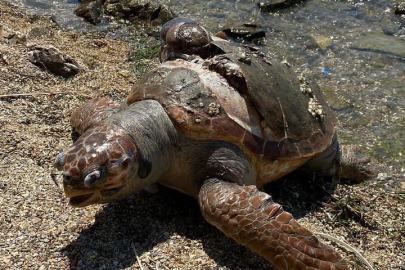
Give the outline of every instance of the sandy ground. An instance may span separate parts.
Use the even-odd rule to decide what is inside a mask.
[[[149,53],[137,48],[135,54],[129,43],[105,37],[101,34],[67,32],[61,29],[49,18],[26,14],[16,8],[0,3],[0,203],[0,269],[140,269],[137,255],[145,269],[271,269],[268,263],[247,249],[236,244],[203,220],[195,200],[179,193],[163,188],[154,196],[143,192],[121,202],[78,209],[71,208],[60,189],[53,183],[61,180],[52,165],[55,156],[71,144],[69,118],[73,110],[81,103],[93,97],[109,96],[112,91],[120,96],[125,96],[140,74],[144,65],[156,64],[156,56],[151,63]],[[379,270],[405,269],[405,206],[404,181],[396,175],[383,175],[377,180],[357,185],[335,181],[323,181],[292,177],[266,187],[286,209],[294,213],[300,222],[314,231],[321,232],[347,242],[361,253]],[[30,45],[52,45],[74,58],[84,68],[83,72],[71,79],[59,78],[31,64],[26,56]],[[18,31],[27,38],[18,41],[6,38]],[[357,261],[352,253],[343,248],[341,253],[348,254],[348,260]],[[333,240],[331,245],[340,248]]]

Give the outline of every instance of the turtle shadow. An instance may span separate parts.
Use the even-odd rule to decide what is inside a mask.
[[[123,269],[131,266],[137,264],[135,252],[139,255],[152,250],[157,244],[167,241],[171,236],[179,230],[184,230],[182,223],[198,225],[196,220],[187,221],[197,215],[195,207],[183,207],[181,204],[176,206],[178,200],[177,196],[183,197],[183,195],[162,188],[157,194],[149,194],[143,191],[122,201],[108,204],[100,211],[96,214],[94,223],[81,231],[80,236],[62,249],[61,252],[70,259],[70,269]],[[192,197],[187,204],[192,205]]]
[[[145,253],[150,253],[149,269],[156,269],[156,263],[153,258],[159,257],[159,263],[164,263],[170,270],[170,260],[176,256],[183,256],[183,260],[196,260],[201,261],[202,269],[215,269],[206,264],[207,255],[220,267],[225,267],[229,269],[273,269],[263,258],[233,241],[203,219],[196,199],[167,188],[161,187],[157,194],[142,192],[122,201],[106,205],[101,211],[96,214],[94,223],[81,231],[80,236],[62,249],[62,254],[70,259],[70,269],[123,269],[137,264],[135,250],[139,256]],[[325,189],[314,184],[308,185],[308,179],[295,180],[293,175],[266,186],[266,190],[287,210],[291,212],[298,218],[313,210],[316,205],[320,205],[319,199],[326,199],[327,193],[320,193],[318,189]],[[192,241],[199,239],[202,243],[202,247],[194,254],[187,258],[181,250],[187,246],[193,246],[194,253],[196,243]],[[171,246],[171,240],[174,238],[182,244],[178,246]],[[161,243],[158,249],[163,247],[164,251],[158,251],[153,248]],[[306,201],[307,194],[311,194],[311,199]],[[318,196],[313,194],[323,194]]]
[[[274,182],[270,183],[265,186],[265,192],[272,195],[274,201],[282,205],[285,210],[293,214],[294,218],[298,219],[303,217],[309,213],[319,210],[324,202],[329,202],[336,189],[337,185],[339,181],[330,177],[325,177],[317,176],[314,174],[307,174],[297,170]],[[340,180],[346,184],[351,184],[351,183],[343,179]]]

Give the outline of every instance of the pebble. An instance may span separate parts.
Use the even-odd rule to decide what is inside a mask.
[[[195,255],[197,258],[207,256],[207,255],[204,251],[200,249],[196,249],[195,251]]]
[[[377,178],[377,180],[382,181],[384,181],[392,179],[392,177],[389,177],[387,173],[378,173]]]
[[[330,37],[321,35],[311,35],[311,37],[315,42],[319,48],[323,51],[327,51],[326,50],[332,43],[332,39]]]

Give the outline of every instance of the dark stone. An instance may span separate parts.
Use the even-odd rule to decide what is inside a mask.
[[[401,2],[403,3],[399,3],[394,6],[393,10],[396,15],[405,15],[405,2]]]
[[[60,76],[67,78],[74,76],[80,72],[80,68],[77,62],[72,58],[68,55],[64,55],[56,48],[51,46],[49,47],[34,46],[29,49],[28,58],[30,62],[39,67],[46,70],[55,75]]]
[[[27,41],[27,39],[26,35],[25,35],[20,32],[16,32],[11,34],[7,36],[6,35],[6,39],[7,43],[12,44],[14,45],[19,44],[25,45]]]
[[[35,38],[49,36],[53,36],[53,30],[52,32],[51,27],[33,27],[29,32],[27,36],[29,37],[27,38]]]
[[[265,11],[267,12],[276,10],[289,7],[295,4],[302,2],[304,0],[266,0],[268,1],[261,2],[258,4],[261,11]]]
[[[143,24],[161,25],[173,18],[173,14],[166,5],[156,3],[145,0],[82,0],[80,6],[74,11],[77,15],[82,17],[86,20],[93,24],[101,23],[104,18],[119,20],[122,19],[127,20],[134,24],[145,25]]]
[[[232,38],[237,38],[242,39],[248,41],[252,41],[252,40],[265,37],[265,33],[261,27],[262,26],[250,23],[244,23],[246,24],[234,25],[229,25],[225,26],[222,30],[228,36]]]
[[[87,21],[93,24],[97,24],[101,22],[102,14],[102,5],[104,4],[105,0],[82,0],[80,6],[75,10],[75,14],[79,16],[84,18]]]

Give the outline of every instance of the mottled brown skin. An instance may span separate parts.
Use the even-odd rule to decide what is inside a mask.
[[[132,174],[137,171],[135,161],[137,154],[136,148],[131,138],[127,136],[125,131],[116,126],[99,124],[85,132],[65,154],[63,167],[64,175],[64,188],[66,196],[72,198],[71,204],[79,207],[99,202],[103,195],[116,193],[132,178]],[[87,175],[103,166],[107,169],[101,171],[100,180],[96,183],[92,183],[92,179],[85,179]],[[85,197],[86,201],[82,201]]]
[[[83,106],[75,110],[71,117],[71,125],[79,134],[83,134],[87,129],[99,123],[107,118],[115,112],[119,106],[119,105],[112,102],[111,100],[103,98],[96,98],[92,100],[92,102],[87,104],[87,106]]]
[[[159,58],[162,62],[167,60],[189,55],[198,54],[204,54],[207,58],[211,50],[209,49],[212,39],[208,32],[202,27],[197,24],[193,21],[185,18],[177,18],[167,23],[163,28],[161,32],[161,38],[165,40],[165,44],[160,49],[159,54]]]
[[[335,121],[325,99],[316,84],[304,78],[298,79],[288,66],[267,59],[254,48],[237,46],[207,36],[205,30],[192,21],[180,19],[163,26],[162,38],[165,42],[160,52],[160,58],[165,63],[141,79],[118,109],[106,99],[97,99],[84,104],[72,117],[72,127],[82,136],[67,150],[56,158],[55,167],[63,171],[65,193],[73,206],[79,207],[118,200],[159,183],[198,198],[202,213],[207,220],[230,237],[261,255],[279,270],[295,269],[320,270],[349,270],[342,257],[335,251],[319,242],[311,232],[301,226],[265,193],[260,190],[264,184],[277,179],[295,169],[300,169],[331,176],[337,173],[356,181],[365,180],[374,174],[367,166],[368,160],[355,146],[340,146],[334,128]]]

